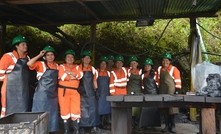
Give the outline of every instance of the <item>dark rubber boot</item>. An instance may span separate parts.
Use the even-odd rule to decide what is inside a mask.
[[[170,118],[170,122],[171,126],[170,131],[172,133],[176,133],[175,124],[175,119],[174,121],[175,115],[170,115],[169,118]]]
[[[93,133],[100,133],[101,131],[99,127],[95,126],[91,129],[92,134]]]
[[[74,134],[80,134],[79,125],[78,121],[76,120],[72,122],[74,123],[73,124]]]
[[[64,120],[64,134],[69,134],[70,130],[70,124],[69,120]]]
[[[160,131],[162,132],[167,132],[169,129],[169,124],[168,115],[166,114],[164,115],[165,123],[165,128]]]
[[[106,114],[104,115],[102,115],[100,116],[101,122],[100,128],[103,129],[107,128],[106,127],[108,115]]]

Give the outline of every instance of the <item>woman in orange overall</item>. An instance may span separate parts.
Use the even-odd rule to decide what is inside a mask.
[[[80,80],[83,76],[83,73],[81,68],[76,64],[74,64],[74,63],[76,56],[74,51],[72,50],[67,50],[64,54],[65,63],[60,65],[59,68],[59,72],[58,99],[59,104],[60,108],[60,115],[64,122],[64,130],[65,130],[64,134],[69,134],[70,130],[70,118],[72,122],[72,127],[74,130],[74,134],[79,134],[79,124],[81,116],[80,103],[80,95],[77,90],[79,86]]]
[[[8,53],[4,54],[0,61],[0,81],[4,81],[3,82],[1,90],[1,102],[2,106],[1,113],[1,117],[3,117],[6,115],[16,112],[25,112],[29,111],[29,104],[30,100],[29,93],[29,87],[30,71],[27,65],[29,58],[27,55],[27,49],[28,49],[27,45],[27,41],[24,36],[17,35],[19,36],[14,37],[10,46],[13,47],[13,51]]]
[[[56,52],[52,46],[47,45],[38,55],[28,61],[27,65],[29,66],[30,70],[36,70],[37,74],[37,78],[38,82],[37,87],[35,91],[33,99],[32,112],[40,112],[44,111],[44,112],[48,111],[50,112],[49,121],[49,130],[50,132],[57,131],[59,130],[58,117],[58,101],[57,92],[58,70],[58,64],[54,62]],[[37,61],[38,59],[42,57],[43,56],[44,61]]]

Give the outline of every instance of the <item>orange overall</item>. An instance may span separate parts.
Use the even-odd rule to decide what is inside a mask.
[[[80,95],[76,89],[79,87],[80,80],[83,76],[83,73],[81,68],[77,65],[73,65],[72,69],[67,66],[66,64],[63,64],[59,66],[59,80],[58,85],[59,83],[58,90],[58,101],[60,106],[61,118],[64,120],[66,120],[70,118],[73,120],[79,119],[81,118],[80,103]],[[66,70],[69,71],[73,72],[77,74],[76,77],[78,79],[70,79],[71,77],[66,73],[65,72]]]

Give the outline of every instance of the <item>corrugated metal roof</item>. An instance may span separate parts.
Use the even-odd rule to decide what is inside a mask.
[[[48,25],[78,24],[89,24],[92,22],[121,21],[124,20],[135,20],[139,17],[146,17],[150,16],[159,19],[179,18],[194,17],[207,17],[214,16],[216,12],[221,9],[221,0],[0,0],[0,22],[2,23],[16,25],[31,25],[35,26]],[[192,3],[196,2],[196,4]]]

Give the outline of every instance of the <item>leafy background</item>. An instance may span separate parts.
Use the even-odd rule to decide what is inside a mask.
[[[96,29],[96,42],[90,42],[90,26],[84,26],[72,24],[60,26],[59,28],[69,36],[68,40],[75,46],[75,51],[79,58],[82,49],[92,49],[95,44],[95,55],[93,58],[95,59],[94,66],[97,67],[97,61],[100,56],[111,54],[115,56],[118,54],[124,55],[125,61],[124,66],[128,66],[128,57],[135,54],[139,60],[139,67],[142,68],[142,64],[145,58],[149,57],[153,59],[155,70],[161,63],[160,56],[167,51],[172,54],[173,61],[173,65],[177,66],[181,72],[182,82],[182,88],[184,93],[189,90],[190,66],[189,58],[188,51],[189,53],[188,39],[190,32],[189,18],[181,18],[183,19],[163,20],[156,20],[153,26],[143,27],[136,27],[136,21],[110,22],[105,22],[97,24]],[[65,51],[70,48],[69,46],[57,38],[50,34],[30,26],[7,26],[6,31],[6,51],[10,51],[9,45],[14,37],[19,34],[24,35],[29,42],[29,56],[32,57],[36,55],[48,44],[53,46],[59,54],[55,57],[57,61],[63,61],[62,56]],[[214,35],[220,37],[221,33],[221,24],[220,18],[221,12],[219,12],[218,17],[212,18],[198,18],[198,22],[202,27],[199,28],[201,32],[206,51],[218,54],[221,54],[221,43],[220,38],[216,38]],[[220,65],[221,57],[216,55],[208,55],[208,60],[212,63]],[[179,56],[184,53],[188,53],[184,56]]]

